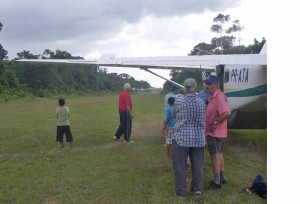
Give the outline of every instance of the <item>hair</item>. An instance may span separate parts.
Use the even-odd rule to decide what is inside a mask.
[[[196,87],[192,86],[187,86],[185,87],[186,89],[186,93],[194,93],[196,91]]]
[[[196,90],[197,83],[195,79],[193,78],[186,78],[188,79],[184,80],[183,84],[186,91],[186,93],[194,93]]]
[[[65,99],[62,98],[58,100],[58,102],[60,106],[64,106],[65,104]]]
[[[188,78],[183,82],[185,83],[183,83],[187,93],[191,93],[195,92],[197,84],[195,79],[193,78]]]
[[[129,83],[125,83],[124,86],[124,90],[132,88],[131,87],[131,85]]]
[[[184,95],[186,92],[185,88],[180,88],[179,90],[179,94],[180,94]]]
[[[175,101],[175,98],[173,97],[169,97],[167,101],[169,105],[173,105]]]

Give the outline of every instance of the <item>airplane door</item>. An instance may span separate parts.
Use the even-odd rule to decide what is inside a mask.
[[[224,92],[224,80],[225,66],[223,65],[218,65],[216,68],[218,79],[219,77],[220,83],[220,87],[219,87],[222,92]]]

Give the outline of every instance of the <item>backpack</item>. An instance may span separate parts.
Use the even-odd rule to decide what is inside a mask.
[[[267,185],[266,181],[264,181],[263,177],[259,175],[257,175],[254,180],[253,179],[252,186],[248,189],[252,192],[257,194],[261,197],[266,199],[267,197]]]

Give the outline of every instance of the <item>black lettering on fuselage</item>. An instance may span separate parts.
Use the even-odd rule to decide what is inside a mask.
[[[231,69],[230,80],[230,82],[248,82],[249,76],[249,68],[241,68],[237,69],[237,68],[234,69],[235,68]]]

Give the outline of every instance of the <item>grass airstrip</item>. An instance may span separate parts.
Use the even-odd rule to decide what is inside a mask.
[[[195,200],[190,192],[186,200],[179,200],[173,196],[174,190],[174,183],[171,162],[165,158],[164,139],[161,131],[164,111],[162,94],[150,95],[132,95],[135,117],[133,122],[132,135],[133,143],[128,145],[121,142],[114,142],[112,139],[119,123],[117,104],[118,94],[113,95],[66,97],[66,106],[70,107],[71,113],[71,127],[74,137],[74,149],[61,149],[59,144],[55,141],[56,129],[56,119],[55,110],[57,106],[57,98],[48,99],[44,98],[28,98],[0,103],[0,203],[42,203],[49,204],[72,203],[76,204],[89,203],[93,204],[106,203],[199,203],[267,203],[267,201],[254,194],[239,193],[242,190],[250,186],[255,176],[260,173],[267,180],[267,130],[229,130],[229,136],[226,144],[225,161],[228,184],[223,186],[222,190],[209,190],[204,187],[201,200]],[[211,163],[209,153],[205,152],[204,186],[208,185],[212,177]],[[187,186],[190,187],[191,172],[189,168]]]

